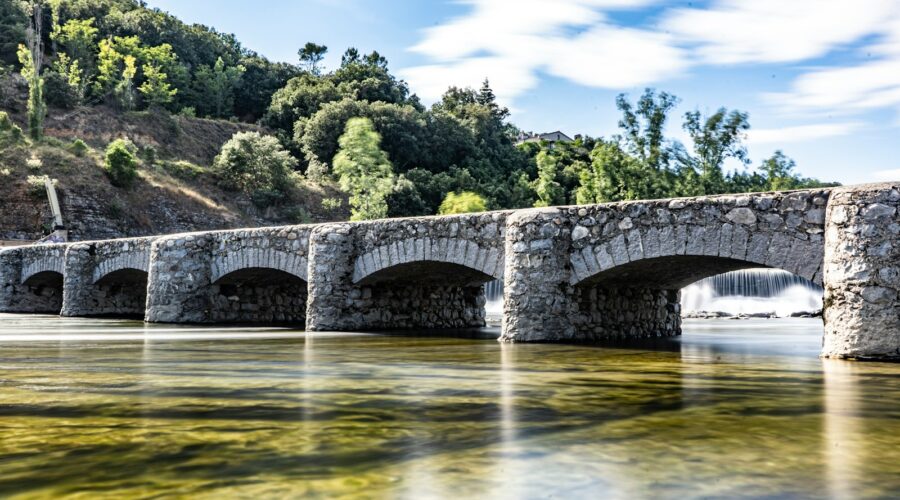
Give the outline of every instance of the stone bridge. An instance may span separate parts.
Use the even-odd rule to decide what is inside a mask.
[[[900,358],[900,183],[828,189],[645,201],[458,215],[207,232],[155,237],[15,248],[0,251],[0,311],[58,313],[70,316],[136,316],[152,322],[220,323],[302,323],[308,331],[420,328],[467,328],[485,326],[484,284],[495,279],[505,282],[504,314],[500,340],[512,342],[590,342],[610,339],[679,335],[681,331],[679,290],[697,279],[751,266],[783,269],[825,286],[823,356],[863,358]]]

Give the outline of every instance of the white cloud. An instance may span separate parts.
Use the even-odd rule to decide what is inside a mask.
[[[517,96],[535,86],[538,82],[537,73],[543,71],[589,86],[612,88],[650,83],[664,76],[668,76],[684,67],[681,50],[672,46],[669,37],[641,30],[617,27],[606,22],[605,10],[633,8],[648,5],[653,0],[557,0],[550,5],[542,0],[468,0],[462,3],[472,5],[471,13],[425,31],[424,39],[410,49],[428,57],[433,63],[401,70],[401,74],[419,95],[429,100],[438,98],[449,85],[476,86],[485,78],[489,78],[498,98],[507,105]],[[570,30],[582,30],[577,34],[571,34]]]
[[[604,24],[595,27],[572,39],[556,39],[551,42],[554,50],[548,56],[546,66],[550,73],[587,86],[618,89],[641,85],[676,75],[686,67],[683,51],[672,44],[671,36]]]
[[[900,0],[714,0],[705,8],[671,8],[655,0],[472,0],[460,0],[471,9],[466,14],[424,31],[422,39],[410,49],[426,57],[427,63],[399,71],[414,91],[427,100],[435,100],[451,85],[476,87],[487,76],[501,102],[510,107],[516,97],[538,85],[541,72],[587,86],[617,90],[657,84],[699,66],[746,64],[778,64],[813,60],[849,47],[861,62],[807,70],[796,77],[786,91],[764,97],[779,110],[791,114],[851,114],[884,107],[900,109]],[[613,11],[641,9],[657,2],[663,9],[638,27],[615,25]],[[788,131],[798,137],[808,133],[828,138],[829,128],[794,127]],[[641,27],[655,22],[654,28]]]
[[[849,67],[824,69],[809,72],[798,77],[792,84],[788,92],[769,95],[769,99],[775,103],[784,106],[789,110],[800,110],[821,111],[832,113],[849,113],[884,107],[900,107],[900,57],[871,62]]]
[[[896,0],[857,0],[850,2],[843,0],[720,0],[707,9],[676,9],[671,11],[662,26],[684,41],[697,43],[697,51],[703,62],[712,64],[763,63],[798,61],[820,56],[843,44],[847,44],[882,29],[896,10]]]
[[[846,135],[860,128],[862,124],[855,122],[843,122],[845,123],[804,125],[771,129],[752,129],[748,132],[746,141],[748,145],[754,146],[758,145],[775,144],[779,145],[784,144],[802,142],[813,140]]]

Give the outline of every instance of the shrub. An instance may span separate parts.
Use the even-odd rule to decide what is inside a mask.
[[[195,179],[208,171],[203,167],[189,162],[187,161],[179,160],[177,161],[163,161],[159,163],[167,173],[177,178],[184,179]]]
[[[34,198],[40,198],[45,196],[46,190],[45,181],[48,177],[45,175],[37,175],[39,176],[30,175],[26,177],[26,188],[28,195]]]
[[[213,164],[213,171],[219,180],[219,184],[225,189],[242,192],[250,196],[257,205],[264,207],[277,202],[283,197],[291,171],[297,166],[297,162],[281,145],[275,137],[252,132],[241,132],[235,134],[223,147]]]
[[[5,111],[0,111],[0,138],[9,139],[13,142],[17,142],[21,141],[23,137],[23,133],[20,127],[13,122]]]
[[[106,150],[105,167],[107,174],[110,178],[113,185],[124,188],[130,187],[137,176],[137,164],[133,153],[128,141],[121,139],[117,139],[109,144]]]
[[[69,109],[73,108],[79,103],[79,97],[74,88],[66,81],[66,76],[54,71],[48,71],[44,73],[44,89],[43,94],[47,104],[58,108]]]
[[[288,220],[292,223],[297,224],[307,224],[312,222],[312,218],[308,212],[304,207],[298,205],[289,208],[284,211],[285,215]]]
[[[156,149],[152,146],[146,146],[141,149],[141,156],[147,165],[154,165],[157,160],[157,153]]]
[[[39,170],[42,168],[43,164],[42,160],[38,157],[33,154],[26,160],[26,166],[31,170]]]
[[[186,106],[181,109],[178,113],[180,116],[191,118],[196,118],[196,112],[195,107],[191,106]]]
[[[321,204],[323,209],[331,211],[336,210],[341,208],[343,204],[343,199],[338,198],[325,197],[327,198],[323,198]]]
[[[68,148],[70,152],[79,157],[81,157],[85,155],[89,149],[88,145],[84,141],[80,139],[76,138],[71,143]]]
[[[483,197],[473,192],[466,191],[458,193],[450,192],[441,204],[438,212],[443,215],[477,212],[481,212],[486,210],[486,203]]]

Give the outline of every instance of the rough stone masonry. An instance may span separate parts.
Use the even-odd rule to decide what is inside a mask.
[[[150,322],[213,323],[217,322],[300,323],[309,331],[479,327],[485,324],[483,284],[502,278],[505,292],[501,342],[593,342],[597,340],[680,335],[681,329],[679,290],[687,284],[712,275],[748,267],[781,268],[825,286],[825,357],[900,359],[900,188],[894,183],[839,188],[630,202],[458,215],[192,233],[158,237],[16,248],[0,251],[0,312],[61,312],[65,315],[142,315]]]

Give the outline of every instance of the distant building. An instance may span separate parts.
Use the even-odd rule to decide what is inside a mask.
[[[540,134],[520,133],[516,145],[531,142],[538,142],[545,141],[549,143],[562,142],[567,142],[565,143],[573,142],[573,139],[560,131],[555,131],[553,132]]]

